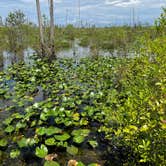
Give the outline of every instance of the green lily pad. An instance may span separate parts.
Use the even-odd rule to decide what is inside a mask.
[[[18,122],[16,125],[16,130],[18,130],[22,128],[25,128],[26,127],[26,123]]]
[[[47,130],[46,128],[46,135],[50,136],[51,135],[55,134],[62,133],[62,130],[56,127],[51,126],[51,128],[50,126]]]
[[[60,164],[58,162],[54,161],[46,161],[44,164],[44,166],[60,166]]]
[[[55,135],[54,138],[59,141],[65,141],[69,139],[70,137],[71,136],[67,133],[63,133],[63,135]]]
[[[31,123],[31,127],[34,127],[36,125],[37,121],[35,120],[34,119]]]
[[[10,153],[10,157],[14,159],[15,158],[17,158],[20,154],[20,150],[16,149],[17,150],[12,150]]]
[[[77,166],[85,166],[80,160],[77,164]]]
[[[28,141],[24,136],[21,140],[17,141],[17,143],[20,148],[27,147],[28,145]]]
[[[18,113],[16,113],[11,116],[15,119],[22,119],[24,116]]]
[[[84,136],[78,135],[80,136],[75,136],[73,139],[74,142],[79,144],[83,142],[84,142],[85,138]]]
[[[46,112],[45,113],[48,117],[51,116],[57,116],[58,115],[58,111],[54,110],[49,110]]]
[[[78,130],[73,130],[71,134],[74,136],[84,136],[85,137],[89,135],[90,131],[89,129],[80,129]]]
[[[8,143],[6,139],[0,139],[0,145],[1,147],[5,147]]]
[[[48,117],[45,113],[41,113],[40,118],[40,120],[46,121],[48,118]]]
[[[77,164],[77,166],[85,166],[85,164],[83,164],[80,160]]]
[[[39,143],[39,141],[38,137],[34,138],[29,138],[28,137],[27,142],[29,146],[33,146],[35,144]]]
[[[47,147],[43,144],[39,147],[37,147],[35,152],[36,156],[40,158],[44,158],[48,153],[48,151]]]
[[[100,165],[96,163],[92,163],[87,166],[98,166]]]
[[[20,154],[20,150],[16,149],[17,150],[13,150],[10,152],[10,156],[12,159],[17,158]]]
[[[3,124],[8,125],[13,121],[13,118],[11,117],[8,118],[3,121]]]
[[[62,132],[62,130],[56,127],[52,126],[48,128],[43,127],[39,128],[36,129],[36,134],[41,135],[45,135],[46,134],[48,136],[55,134],[58,134]]]
[[[55,138],[49,138],[45,140],[45,144],[50,146],[55,145],[56,145],[56,143]]]
[[[98,146],[98,142],[93,140],[89,140],[91,141],[88,141],[90,145],[94,148],[96,148]]]
[[[68,146],[66,151],[70,154],[73,155],[77,155],[78,151],[78,148],[74,146],[69,146],[71,147]]]
[[[36,129],[36,133],[37,135],[41,135],[41,136],[45,134],[46,133],[46,129],[43,127],[38,128]]]
[[[5,129],[5,132],[10,133],[14,131],[14,127],[10,125]]]

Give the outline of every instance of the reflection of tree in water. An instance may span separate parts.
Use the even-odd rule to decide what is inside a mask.
[[[2,69],[3,65],[3,54],[1,50],[0,52],[0,71]]]

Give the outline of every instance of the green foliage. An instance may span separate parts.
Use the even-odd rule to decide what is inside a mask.
[[[67,147],[67,152],[72,155],[77,155],[78,152],[78,148],[74,146],[72,146],[68,147],[70,146]]]
[[[10,153],[10,157],[13,158],[17,158],[20,154],[20,152],[17,148],[16,150],[12,150]]]
[[[36,148],[36,153],[35,151],[36,156],[41,157],[39,158],[43,158],[48,154],[48,150],[46,146],[42,144],[41,146]]]
[[[0,147],[4,147],[7,146],[8,143],[6,139],[0,139]]]
[[[93,151],[98,150],[102,147],[102,154],[112,156],[105,164],[110,165],[115,159],[119,165],[165,165],[166,143],[165,145],[166,131],[166,108],[166,79],[165,75],[166,67],[166,39],[164,35],[152,40],[148,35],[143,37],[137,42],[141,44],[140,53],[139,57],[125,58],[99,57],[95,60],[90,58],[81,59],[79,65],[75,67],[74,60],[70,59],[64,59],[54,60],[50,63],[45,58],[41,59],[37,58],[34,64],[30,67],[23,64],[17,64],[13,66],[5,73],[0,74],[0,93],[1,98],[7,98],[11,105],[9,109],[11,114],[2,124],[5,134],[0,141],[0,145],[3,149],[10,143],[13,150],[10,156],[13,158],[19,154],[18,149],[22,154],[25,149],[30,149],[32,153],[35,153],[37,157],[44,158],[55,149],[57,154],[61,152],[64,153],[68,152],[69,156],[76,157],[81,154],[81,148],[84,147]],[[5,83],[11,79],[15,82],[11,91]],[[36,97],[42,92],[44,98],[40,101],[36,101]],[[124,38],[120,41],[123,46],[126,33],[122,31]],[[53,162],[45,162],[51,165]]]
[[[15,10],[17,11],[11,12],[9,13],[6,19],[6,27],[7,25],[6,33],[7,39],[6,44],[7,42],[7,47],[11,52],[15,53],[20,51],[23,50],[26,44],[25,38],[26,34],[26,30],[25,26],[26,20],[25,14],[21,11],[19,10]]]
[[[166,35],[166,8],[162,8],[163,10],[163,11],[160,16],[155,22],[156,27],[158,32],[159,33],[163,35]]]
[[[44,166],[60,166],[59,163],[58,163],[54,161],[46,161],[44,164]]]

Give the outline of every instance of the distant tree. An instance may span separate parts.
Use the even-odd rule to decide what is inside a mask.
[[[17,11],[11,12],[9,13],[7,18],[6,19],[6,25],[10,27],[17,27],[21,26],[26,23],[26,18],[24,13],[20,10],[15,10]]]
[[[17,11],[11,12],[9,13],[6,19],[6,20],[5,24],[7,28],[6,35],[7,35],[7,39],[8,47],[11,52],[15,52],[16,53],[18,51],[22,50],[25,46],[25,37],[26,39],[25,34],[26,34],[24,30],[24,26],[27,22],[26,21],[26,17],[24,13],[20,10],[15,10]]]
[[[162,8],[163,10],[163,11],[160,16],[155,22],[155,23],[157,30],[160,34],[166,34],[166,8]]]
[[[3,21],[1,15],[0,18],[0,26],[3,26]]]

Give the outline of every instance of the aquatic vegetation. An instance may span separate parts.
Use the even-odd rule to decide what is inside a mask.
[[[142,50],[140,57],[130,58],[121,58],[99,57],[95,60],[90,58],[81,59],[78,65],[75,64],[73,59],[65,59],[53,60],[51,63],[45,59],[36,58],[35,63],[31,66],[27,66],[22,63],[14,65],[5,73],[0,73],[0,97],[10,102],[9,106],[3,107],[4,111],[9,112],[9,116],[1,124],[4,130],[0,134],[0,147],[1,153],[10,152],[9,156],[12,158],[24,158],[29,150],[31,155],[46,165],[62,165],[65,163],[60,160],[58,156],[61,152],[77,160],[78,156],[82,155],[82,149],[92,150],[98,154],[101,161],[105,161],[105,165],[119,165],[123,164],[128,165],[137,165],[140,163],[151,165],[165,165],[166,149],[165,139],[166,119],[165,104],[166,80],[165,73],[166,55],[165,57],[166,47],[164,44],[165,38],[161,37],[152,41],[147,41],[146,49]],[[57,156],[50,161],[45,159],[56,152]],[[38,95],[42,95],[42,99],[37,100]],[[147,56],[147,51],[154,56]],[[96,163],[100,161],[95,159],[92,162]],[[78,165],[84,165],[84,164],[78,161]],[[88,165],[88,161],[81,161]]]

